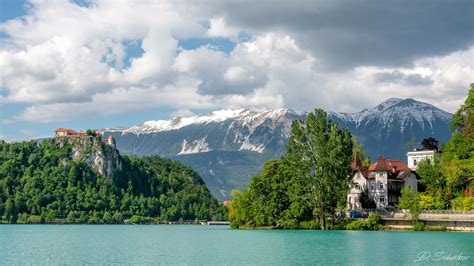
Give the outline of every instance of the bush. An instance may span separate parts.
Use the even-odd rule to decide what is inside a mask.
[[[372,213],[366,221],[362,220],[357,220],[353,221],[346,225],[345,229],[348,230],[380,230],[382,226],[381,225],[381,216],[375,213]]]
[[[303,221],[299,223],[299,228],[302,229],[308,229],[315,230],[320,228],[319,224],[315,221],[309,220],[311,221]]]
[[[299,228],[299,224],[297,220],[293,219],[289,219],[287,220],[283,219],[285,220],[280,221],[278,225],[279,226],[285,229],[297,229]]]
[[[112,216],[112,222],[118,224],[124,223],[123,222],[123,217],[122,213],[119,212],[115,212]]]
[[[423,223],[417,223],[413,226],[413,230],[416,231],[424,231],[425,229],[425,224]]]
[[[145,217],[140,216],[136,215],[134,215],[130,218],[129,222],[132,224],[142,224],[146,222],[146,221]]]
[[[376,213],[372,213],[369,217],[367,221],[368,226],[369,230],[379,230],[381,227],[381,219],[380,215]]]
[[[75,217],[75,212],[71,211],[71,213],[70,211],[66,219],[66,222],[70,224],[75,223],[76,215]]]
[[[367,223],[365,221],[361,220],[355,220],[357,221],[353,221],[346,225],[346,230],[368,230],[367,227]]]
[[[343,218],[343,219],[338,220],[336,224],[334,226],[333,230],[345,230],[347,225],[351,222],[351,219],[347,218]]]
[[[474,198],[470,197],[466,197],[460,196],[458,197],[457,197],[451,201],[451,204],[454,210],[463,211],[470,211],[474,210]]]
[[[19,214],[18,217],[17,223],[20,224],[26,224],[30,223],[29,215],[25,213],[21,214]]]
[[[447,228],[444,226],[425,226],[425,231],[447,231]]]
[[[110,214],[111,213],[106,211],[103,216],[103,222],[107,224],[113,223],[112,222],[112,215]]]

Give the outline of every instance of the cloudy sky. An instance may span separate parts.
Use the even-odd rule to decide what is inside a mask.
[[[357,0],[269,1],[198,1],[66,0],[45,1],[0,0],[0,105],[0,139],[25,139],[51,135],[54,129],[61,126],[77,129],[135,125],[147,120],[199,114],[222,108],[247,108],[262,109],[282,107],[304,110],[320,107],[333,111],[351,112],[374,106],[389,97],[412,98],[430,103],[453,113],[466,97],[469,84],[474,82],[474,1],[414,0],[404,1]]]

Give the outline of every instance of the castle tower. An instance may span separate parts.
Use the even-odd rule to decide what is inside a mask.
[[[109,135],[107,139],[106,144],[112,146],[114,148],[116,148],[116,144],[115,140],[112,135]]]

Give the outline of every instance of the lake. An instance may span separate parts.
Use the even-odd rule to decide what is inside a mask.
[[[68,264],[80,265],[87,264],[209,264],[351,264],[387,265],[414,264],[417,260],[425,265],[453,263],[457,264],[474,265],[474,233],[439,232],[345,231],[256,230],[233,230],[226,226],[176,225],[0,225],[0,264],[31,264],[35,265]]]

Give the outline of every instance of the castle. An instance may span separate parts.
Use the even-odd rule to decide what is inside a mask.
[[[93,134],[88,134],[86,133],[82,130],[78,132],[74,130],[65,128],[59,128],[55,130],[55,137],[65,137],[72,136],[87,137],[91,137],[95,136],[102,137],[102,133],[99,131],[95,131],[91,133]],[[116,148],[116,142],[112,135],[109,135],[108,137],[103,143],[108,145],[114,148]]]

